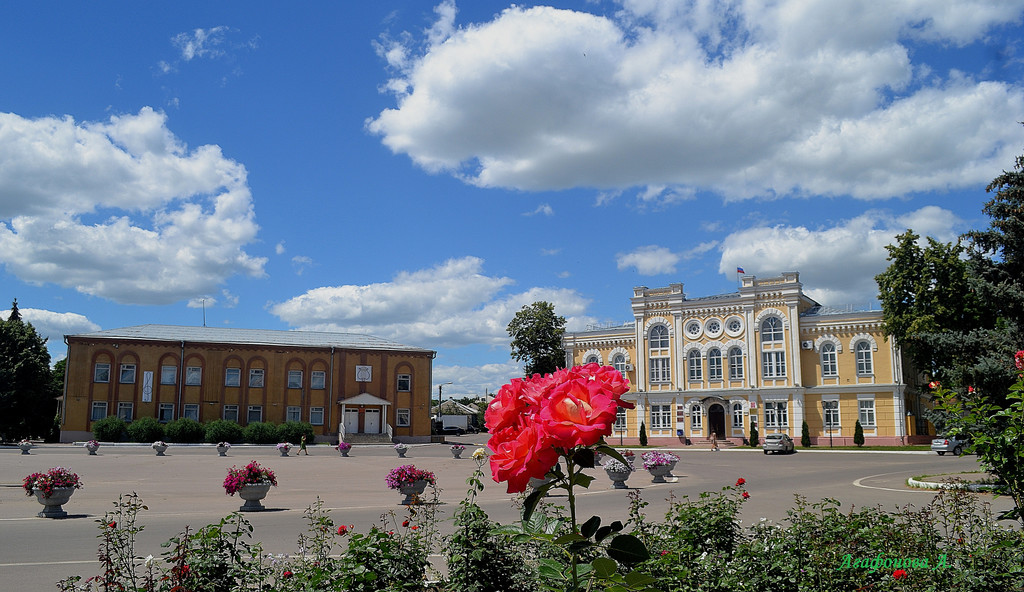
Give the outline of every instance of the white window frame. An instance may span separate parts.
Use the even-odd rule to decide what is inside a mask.
[[[841,421],[840,408],[841,404],[837,397],[833,399],[825,399],[825,402],[830,403],[830,407],[823,408],[823,429],[827,431],[835,431],[841,428]]]
[[[703,410],[699,404],[693,404],[690,409],[691,421],[691,429],[701,429],[703,425]]]
[[[664,357],[650,358],[650,370],[649,375],[651,384],[662,383],[670,383],[671,377],[670,358]]]
[[[183,407],[183,412],[181,417],[194,420],[199,422],[199,418],[200,404],[185,404]]]
[[[317,371],[312,371],[310,379],[310,388],[313,390],[322,390],[326,388],[326,372],[321,370]]]
[[[860,398],[858,401],[858,415],[862,427],[876,428],[876,415],[875,402],[874,398]]]
[[[166,423],[174,419],[174,403],[159,403],[157,420],[162,423]]]
[[[261,368],[251,368],[249,371],[249,377],[248,384],[249,388],[264,388],[265,384],[265,369]]]
[[[93,382],[98,383],[110,383],[110,370],[111,364],[107,363],[96,363],[94,367],[94,373]]]
[[[721,350],[716,347],[710,349],[707,356],[708,364],[708,380],[710,381],[719,382],[723,380],[723,358]]]
[[[781,429],[788,428],[788,401],[767,401],[764,406],[765,408],[765,427],[770,428]]]
[[[202,367],[196,366],[186,366],[185,386],[198,386],[202,384]]]
[[[249,405],[247,408],[247,424],[261,422],[263,421],[263,405]],[[256,419],[253,419],[255,413]]]
[[[225,381],[224,383],[226,387],[240,387],[241,368],[237,367],[229,367],[225,369]]]
[[[732,409],[732,428],[742,428],[744,424],[743,417],[744,404],[739,402],[734,402],[731,407]]]
[[[324,407],[320,406],[316,407],[310,407],[309,412],[309,423],[312,425],[319,426],[324,424]]]
[[[743,357],[743,350],[739,347],[733,347],[729,349],[729,374],[730,380],[742,380],[744,377]]]
[[[301,389],[303,380],[303,374],[302,370],[288,370],[288,378],[287,389]]]
[[[396,390],[399,392],[411,392],[411,387],[412,375],[407,373],[398,374],[396,378]]]
[[[396,427],[411,427],[411,409],[407,408],[397,408],[396,411]]]
[[[687,360],[688,380],[691,382],[700,382],[703,378],[703,369],[700,351],[696,349],[691,349],[687,355]]]
[[[776,316],[770,316],[762,322],[761,329],[761,341],[763,344],[772,343],[782,343],[784,340],[784,325],[781,319]]]
[[[160,385],[173,385],[177,383],[177,366],[169,366],[165,365],[161,366],[160,379]]]
[[[137,368],[136,364],[120,364],[119,383],[122,384],[134,384],[136,381],[136,372]]]
[[[855,352],[858,376],[873,376],[873,362],[872,347],[869,341],[864,340],[858,342],[855,346]]]
[[[834,343],[826,342],[821,346],[821,360],[822,376],[825,378],[834,378],[838,377],[837,350]]]
[[[301,406],[287,406],[286,411],[286,416],[285,420],[290,422],[293,421],[297,422],[301,420]]]
[[[131,402],[118,402],[118,417],[127,422],[133,421],[134,411],[134,404]]]
[[[650,424],[652,430],[668,430],[672,428],[672,404],[653,404],[650,408]]]
[[[621,432],[626,430],[626,409],[619,406],[616,410],[616,418],[613,427],[613,431]]]
[[[107,417],[107,401],[93,401],[91,406],[90,421],[97,421],[106,417]]]
[[[237,404],[233,404],[229,405],[225,404],[223,408],[223,415],[222,417],[224,420],[231,421],[238,423],[239,407]]]
[[[786,377],[785,351],[781,350],[762,351],[762,377],[766,379],[780,379]]]
[[[626,365],[627,365],[625,356],[622,354],[616,354],[613,358],[612,363],[613,367],[622,374],[625,375],[626,371]]]

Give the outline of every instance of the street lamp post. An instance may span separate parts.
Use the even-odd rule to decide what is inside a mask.
[[[444,427],[443,420],[442,404],[443,402],[442,391],[443,393],[443,386],[454,384],[450,381],[438,385],[439,398],[438,409],[438,418],[442,425],[442,429]]]

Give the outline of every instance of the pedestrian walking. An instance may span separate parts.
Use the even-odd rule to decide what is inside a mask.
[[[307,441],[306,435],[302,435],[300,442],[300,449],[298,454],[302,454],[304,451],[307,456],[309,456],[308,451],[306,445],[306,439]]]

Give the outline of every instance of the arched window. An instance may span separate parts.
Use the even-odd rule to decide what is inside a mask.
[[[783,340],[783,326],[782,322],[778,317],[770,316],[763,321],[761,331],[761,343],[781,343]]]
[[[861,341],[857,343],[855,350],[856,354],[857,372],[859,376],[868,376],[873,374],[873,365],[871,343],[867,341]]]
[[[655,325],[650,332],[648,341],[649,351],[649,377],[651,383],[666,383],[671,381],[669,350],[669,340],[668,329],[663,325]]]
[[[688,377],[690,381],[702,381],[702,364],[699,350],[694,349],[690,351],[687,358],[688,360]]]
[[[743,428],[743,404],[738,402],[732,404],[732,426],[735,428]]]
[[[613,357],[612,364],[616,370],[625,375],[626,371],[626,357],[622,354],[618,354]]]
[[[586,364],[596,363],[600,363],[599,359],[597,355],[591,355],[586,358],[584,362]]]
[[[728,354],[729,362],[729,375],[731,380],[742,380],[744,376],[743,361],[743,353],[741,347],[731,347]]]
[[[702,426],[702,410],[699,404],[694,404],[691,409],[691,429],[700,429]]]
[[[710,381],[721,381],[723,378],[723,363],[721,350],[717,348],[711,348],[708,353],[708,372]]]
[[[835,344],[831,343],[824,343],[821,347],[821,355],[822,377],[834,377],[838,376],[837,356]]]

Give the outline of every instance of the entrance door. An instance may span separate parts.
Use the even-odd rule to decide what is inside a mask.
[[[346,408],[344,416],[344,429],[346,433],[358,433],[358,424],[359,414],[357,409],[352,409]]]
[[[366,409],[364,417],[364,433],[371,433],[373,434],[380,433],[380,409]]]
[[[722,405],[715,403],[710,406],[708,412],[709,428],[712,432],[716,433],[719,439],[725,438],[725,411]]]

